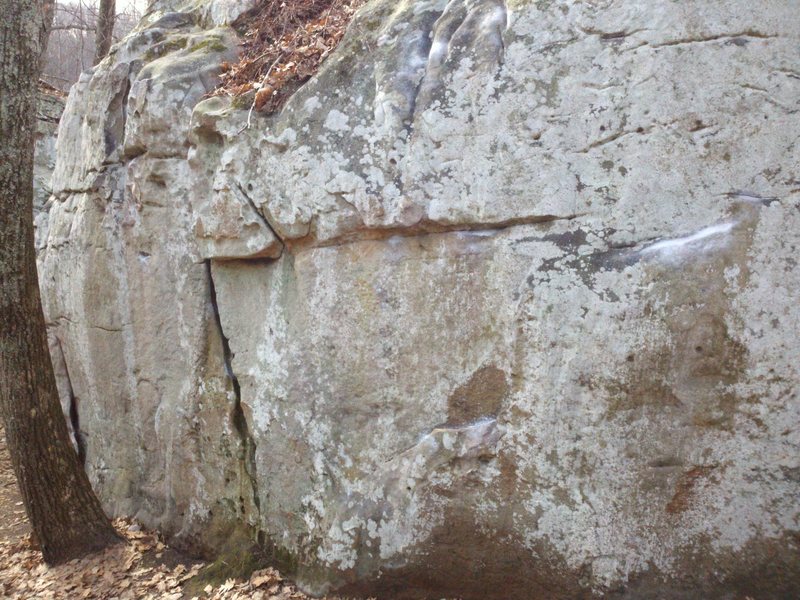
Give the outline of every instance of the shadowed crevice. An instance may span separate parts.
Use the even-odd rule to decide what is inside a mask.
[[[66,361],[66,359],[60,339],[56,338],[60,358],[67,386],[67,394],[69,402],[69,409],[68,416],[72,431],[72,438],[78,457],[80,464],[85,466],[86,460],[86,443],[80,428],[80,421],[78,409],[78,401],[75,395]]]

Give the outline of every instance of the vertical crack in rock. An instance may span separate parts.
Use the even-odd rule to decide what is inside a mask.
[[[71,383],[69,383],[69,400],[70,400],[69,413],[70,420],[73,430],[73,435],[77,450],[78,458],[81,465],[85,465],[86,461],[86,450],[85,441],[81,433],[77,403],[76,399],[72,391]],[[69,382],[69,377],[67,373],[67,381]]]
[[[85,441],[81,432],[77,398],[75,396],[61,341],[60,339],[56,338],[58,346],[59,353],[67,386],[67,394],[69,401],[69,419],[72,430],[73,438],[77,454],[81,465],[85,465],[86,461],[86,446]]]
[[[403,121],[405,131],[409,134],[413,127],[414,115],[415,117],[420,92],[427,78],[431,64],[431,57],[435,27],[438,19],[431,24],[429,29],[427,25],[423,31],[428,31],[427,35],[420,34],[419,39],[415,41],[417,47],[412,49],[416,54],[415,58],[419,65],[418,80],[413,85],[412,91],[408,96],[408,101],[407,113]]]
[[[120,108],[121,114],[121,127],[122,137],[120,141],[123,146],[124,144],[124,138],[128,117],[128,99],[131,89],[131,80],[134,74],[129,74],[128,78],[126,78],[124,87],[122,90],[121,104]]]
[[[377,39],[378,44],[391,42],[394,49],[383,61],[379,61],[375,67],[375,87],[374,112],[376,125],[383,130],[392,145],[397,137],[408,134],[414,119],[417,97],[429,66],[434,26],[442,13],[442,9],[430,5],[439,3],[423,2],[417,6],[419,13],[410,3],[399,3],[383,27],[382,34]],[[413,27],[407,26],[413,22]]]
[[[255,457],[256,444],[250,432],[246,417],[243,410],[241,400],[241,389],[238,379],[233,370],[232,362],[233,356],[228,339],[224,333],[221,320],[210,260],[205,260],[209,286],[210,298],[215,322],[223,347],[223,357],[226,374],[231,381],[234,393],[234,405],[231,411],[232,424],[240,439],[242,446],[242,454],[241,459],[244,472],[247,476],[250,483],[253,503],[260,516],[260,501],[257,490],[257,469]],[[244,512],[244,500],[242,496],[241,501],[242,514]]]
[[[103,165],[118,162],[121,155],[115,154],[119,149],[120,153],[124,147],[125,130],[128,117],[128,102],[131,89],[131,78],[135,75],[131,73],[130,65],[122,63],[114,69],[120,72],[119,86],[116,93],[109,102],[106,113],[107,119],[103,125],[103,131],[106,157],[103,161]],[[124,71],[124,79],[122,79],[122,71]]]

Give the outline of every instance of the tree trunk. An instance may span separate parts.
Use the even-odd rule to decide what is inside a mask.
[[[13,466],[29,519],[46,561],[51,564],[67,561],[116,542],[119,538],[105,515],[70,442],[58,395],[48,347],[35,263],[32,207],[33,195],[32,178],[37,86],[41,50],[45,42],[47,17],[51,15],[52,0],[0,0],[0,118],[0,291],[0,406]]]
[[[94,64],[99,63],[108,53],[111,46],[116,13],[115,8],[115,0],[100,0],[96,29],[96,40]]]

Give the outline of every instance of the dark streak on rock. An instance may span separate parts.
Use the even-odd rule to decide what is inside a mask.
[[[509,389],[506,373],[493,365],[487,365],[476,370],[465,384],[458,386],[448,398],[448,415],[447,426],[458,426],[470,423],[482,418],[497,417]]]
[[[701,480],[709,478],[716,465],[708,465],[706,466],[695,466],[684,473],[676,485],[675,494],[665,508],[666,512],[670,514],[676,514],[681,513],[688,509],[695,490]]]

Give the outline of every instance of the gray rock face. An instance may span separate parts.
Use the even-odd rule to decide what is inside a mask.
[[[39,89],[37,112],[37,128],[35,141],[34,164],[34,216],[36,247],[40,250],[47,238],[47,220],[48,208],[46,204],[52,193],[51,181],[56,159],[56,137],[58,124],[64,109],[64,101],[61,95],[49,89]]]
[[[236,39],[225,23],[247,7],[242,3],[156,4],[158,11],[73,90],[61,127],[50,232],[41,265],[47,312],[68,375],[67,403],[76,405],[90,473],[109,511],[135,513],[190,547],[213,550],[242,525],[312,592],[378,593],[390,598],[668,597],[790,597],[800,591],[800,433],[797,248],[800,243],[800,74],[796,68],[800,23],[787,2],[691,1],[495,2],[372,0],[357,16],[341,46],[277,116],[252,120],[224,98],[202,99]]]
[[[107,510],[113,514],[131,514],[166,531],[177,542],[201,551],[212,551],[231,535],[231,527],[251,521],[253,497],[243,458],[246,450],[233,418],[240,409],[225,370],[223,344],[210,294],[208,266],[197,260],[189,202],[194,183],[188,169],[186,136],[193,107],[214,86],[221,61],[234,58],[235,36],[225,22],[237,14],[217,11],[218,5],[160,2],[139,27],[91,72],[86,72],[72,89],[59,131],[48,244],[40,256],[40,276],[62,398],[86,454],[86,467]]]

